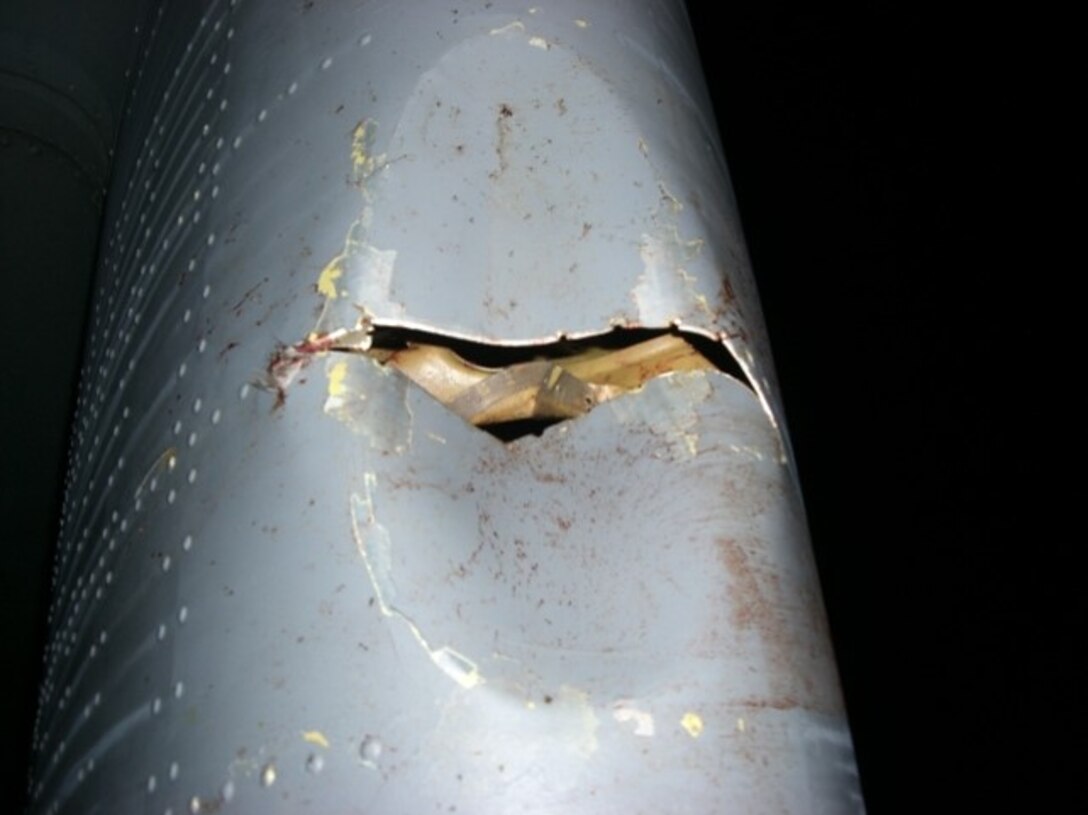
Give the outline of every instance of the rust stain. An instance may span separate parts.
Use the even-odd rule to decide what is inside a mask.
[[[289,345],[280,345],[270,356],[262,378],[257,385],[276,394],[272,410],[277,410],[285,404],[287,388],[310,363],[315,355],[328,352],[334,345],[337,338],[329,334],[312,334],[302,341]]]
[[[754,547],[758,544],[722,537],[717,542],[717,550],[729,579],[726,599],[729,605],[729,623],[736,632],[755,632],[764,645],[767,680],[766,692],[737,700],[735,704],[751,709],[787,710],[795,708],[834,713],[842,711],[842,700],[835,678],[835,666],[822,605],[818,594],[808,586],[804,577],[780,574],[761,559]]]
[[[769,693],[767,697],[746,700],[739,703],[748,707],[770,708],[782,710],[798,707],[814,708],[820,705],[806,675],[811,665],[801,664],[809,661],[800,649],[805,637],[787,616],[779,576],[766,567],[759,564],[745,545],[733,538],[723,538],[718,540],[718,550],[730,580],[731,623],[737,631],[755,631],[763,642],[766,652]],[[825,670],[820,659],[811,660],[820,671]]]
[[[723,561],[733,581],[734,598],[732,619],[735,626],[743,630],[757,629],[767,643],[781,644],[782,635],[780,618],[772,602],[768,599],[745,550],[737,541],[731,538],[724,538],[719,541]]]

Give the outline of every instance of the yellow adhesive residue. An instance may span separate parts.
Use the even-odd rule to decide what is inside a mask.
[[[342,257],[338,256],[327,264],[320,274],[317,283],[317,291],[329,299],[336,299],[338,296],[338,291],[336,285],[336,281],[342,277],[343,271],[341,264]]]
[[[680,721],[681,727],[693,738],[698,738],[701,734],[704,728],[704,724],[702,718],[694,712],[688,711],[682,717]]]
[[[311,730],[309,731],[304,731],[301,733],[303,740],[311,744],[317,745],[325,749],[329,748],[330,744],[325,735],[320,730]]]
[[[332,365],[328,372],[328,395],[331,397],[339,397],[345,394],[347,389],[345,382],[348,370],[346,361],[341,361]]]
[[[372,167],[373,162],[367,151],[367,135],[370,124],[369,120],[363,120],[357,124],[352,134],[351,158],[354,170],[357,178],[365,176]]]

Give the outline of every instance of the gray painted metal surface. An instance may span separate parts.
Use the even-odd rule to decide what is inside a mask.
[[[162,5],[150,30],[113,183],[77,419],[35,747],[34,812],[655,812],[862,812],[853,757],[756,295],[682,5],[662,3],[437,4],[252,2]],[[404,377],[368,356],[321,346],[321,337],[379,326],[515,347],[603,334],[616,326],[682,329],[723,343],[742,365],[750,384],[718,371],[673,372],[543,432],[505,443],[464,421]]]

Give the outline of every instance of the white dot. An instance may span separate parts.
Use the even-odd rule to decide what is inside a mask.
[[[184,694],[184,686],[183,682],[179,681],[175,684],[174,693],[174,697],[180,699]]]
[[[333,59],[331,56],[323,60],[320,66],[322,70],[326,70],[331,67],[333,63]]]
[[[288,95],[292,95],[297,92],[298,88],[298,82],[292,82],[287,91]]]
[[[183,624],[187,621],[188,611],[187,606],[182,606],[179,610],[177,615],[179,623]]]
[[[183,541],[182,546],[183,550],[188,551],[192,548],[192,535],[187,535]]]
[[[168,572],[171,566],[172,561],[169,555],[163,557],[161,564],[162,572]]]
[[[189,470],[187,478],[189,484],[193,484],[197,478],[197,472],[195,468]]]
[[[179,774],[179,766],[177,762],[172,762],[169,768],[169,777],[172,781],[177,779]]]
[[[225,803],[233,799],[235,792],[235,786],[233,780],[227,780],[221,789],[221,797]]]
[[[157,631],[157,638],[160,642],[165,639],[167,632],[167,628],[165,624],[159,624]]]
[[[189,434],[188,441],[188,446],[192,447],[196,445],[197,439],[197,433],[194,431]]]
[[[160,698],[156,697],[152,702],[151,709],[152,715],[156,715],[159,714],[162,708],[162,702]]]
[[[202,408],[202,402],[201,398],[197,397],[194,401],[192,405],[192,411],[195,413],[199,413]]]
[[[173,431],[174,435],[180,434],[182,427],[182,423],[180,419],[174,422]]]
[[[258,122],[263,122],[266,120],[268,113],[266,109],[262,109],[259,113],[257,119]]]
[[[198,353],[204,353],[207,347],[207,340],[202,337],[198,343]]]
[[[191,318],[191,309],[186,309],[183,315],[183,322],[188,323]]]
[[[172,489],[168,492],[167,501],[169,504],[173,504],[176,500],[176,490]]]
[[[183,378],[187,371],[187,366],[184,362],[179,365],[178,374],[179,378]]]
[[[207,237],[207,241],[206,241],[208,246],[212,246],[215,241],[215,234],[210,232]]]
[[[154,793],[157,784],[155,775],[148,776],[147,785],[147,789],[148,793]]]
[[[239,149],[242,144],[243,140],[241,136],[237,136],[234,140],[232,144],[234,149]]]
[[[242,400],[246,399],[250,391],[250,387],[247,382],[240,387],[239,392],[239,396]]]

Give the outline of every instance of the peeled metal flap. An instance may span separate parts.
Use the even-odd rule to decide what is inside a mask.
[[[340,76],[366,77],[372,92],[344,113],[358,119],[350,139],[341,138],[338,174],[348,176],[359,192],[354,214],[325,255],[330,263],[318,286],[340,305],[324,326],[330,329],[353,324],[360,308],[374,318],[490,341],[525,342],[602,332],[612,326],[684,326],[727,343],[766,400],[773,403],[769,352],[727,175],[706,107],[686,18],[670,3],[636,16],[621,4],[601,4],[581,11],[556,6],[512,12],[440,14],[427,18],[435,37],[407,37],[416,21],[410,12],[389,23],[395,34],[339,54],[328,71]],[[386,92],[381,80],[397,64],[397,96]]]

